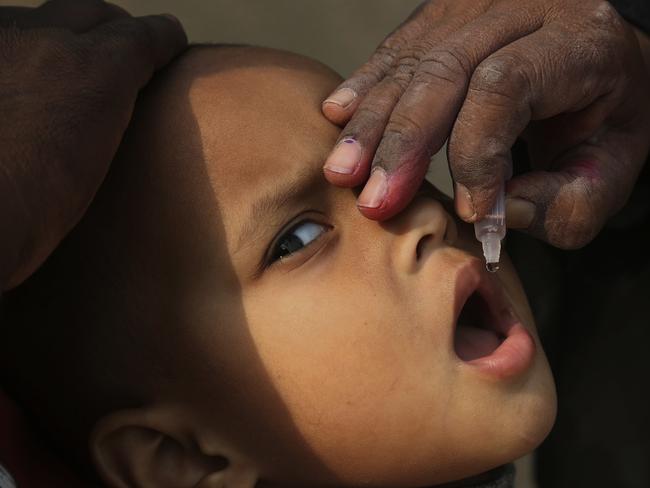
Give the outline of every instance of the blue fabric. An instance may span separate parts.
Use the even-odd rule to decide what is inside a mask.
[[[16,488],[15,482],[11,476],[1,464],[0,465],[0,488]]]

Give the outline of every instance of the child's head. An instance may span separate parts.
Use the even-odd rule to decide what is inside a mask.
[[[459,223],[429,187],[399,216],[383,224],[365,219],[355,207],[356,191],[329,186],[322,174],[322,164],[340,132],[320,114],[320,102],[340,81],[337,75],[315,62],[287,53],[248,47],[194,47],[157,78],[138,103],[135,116],[109,176],[84,220],[37,275],[7,298],[0,353],[0,368],[11,391],[38,417],[64,449],[89,452],[103,478],[116,486],[252,486],[255,481],[291,485],[421,486],[466,477],[510,461],[531,450],[545,437],[554,419],[555,401],[553,384],[523,291],[512,268],[506,263],[496,277],[485,274],[471,229]],[[535,338],[532,342],[507,312],[510,306]]]

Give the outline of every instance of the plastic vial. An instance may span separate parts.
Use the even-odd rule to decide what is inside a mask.
[[[488,214],[481,221],[475,222],[474,226],[476,238],[482,243],[483,253],[485,258],[487,271],[495,272],[499,269],[499,265],[501,246],[501,242],[506,233],[505,216],[505,185],[501,185],[494,205]]]

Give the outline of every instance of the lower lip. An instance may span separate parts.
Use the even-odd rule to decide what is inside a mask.
[[[519,376],[529,369],[535,356],[536,348],[535,342],[529,332],[519,321],[510,326],[507,332],[506,337],[496,350],[487,356],[481,357],[465,363],[466,364],[481,371],[481,372],[498,379],[511,379]]]

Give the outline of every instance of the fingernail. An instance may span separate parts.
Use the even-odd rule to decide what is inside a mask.
[[[357,206],[372,209],[378,208],[384,201],[388,188],[386,174],[382,168],[376,168],[372,171],[371,175],[358,199]]]
[[[477,216],[473,205],[471,196],[467,188],[463,185],[459,183],[455,183],[455,206],[458,216],[462,219],[468,222],[473,222]]]
[[[335,104],[339,106],[344,109],[351,105],[357,96],[356,92],[349,88],[343,88],[338,90],[323,102],[323,104],[330,103]]]
[[[354,138],[345,138],[336,145],[336,146],[325,162],[324,169],[331,172],[342,174],[350,174],[354,173],[360,162],[362,150],[360,145]]]
[[[536,212],[536,206],[530,201],[519,198],[508,198],[506,201],[506,222],[508,227],[515,229],[527,229],[534,220]]]

